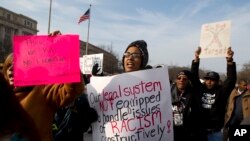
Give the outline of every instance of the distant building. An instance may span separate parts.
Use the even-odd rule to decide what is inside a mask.
[[[38,31],[37,26],[37,21],[21,14],[18,14],[11,11],[0,6],[0,69],[1,69],[3,61],[8,54],[12,52],[12,37],[15,35],[37,35]],[[104,71],[111,74],[116,73],[118,70],[118,59],[113,54],[95,46],[89,43],[88,46],[88,54],[104,53],[103,71]],[[83,56],[86,49],[86,42],[82,41],[80,41],[80,56]]]
[[[0,62],[3,62],[6,55],[12,52],[12,37],[15,35],[36,35],[38,31],[37,28],[37,21],[21,14],[18,14],[6,9],[2,7],[0,7]]]

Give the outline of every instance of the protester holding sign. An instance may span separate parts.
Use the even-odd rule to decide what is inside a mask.
[[[147,65],[148,59],[147,43],[142,40],[138,40],[129,44],[124,53],[122,60],[123,67],[125,73],[109,76],[100,77],[92,76],[90,83],[87,88],[88,92],[90,105],[97,110],[98,116],[99,116],[98,121],[93,124],[93,141],[108,140],[138,140],[144,141],[163,140],[167,140],[171,141],[173,138],[172,117],[170,88],[167,68],[150,69]],[[139,71],[144,70],[146,71]]]
[[[201,52],[201,48],[200,47],[196,50],[195,54],[195,58],[192,62],[191,71],[195,77],[194,80],[193,84],[195,88],[198,92],[196,99],[198,104],[201,109],[200,113],[198,113],[199,118],[197,122],[202,123],[202,129],[203,127],[206,131],[207,135],[207,140],[210,141],[219,141],[223,140],[223,136],[221,130],[223,126],[224,122],[224,118],[227,100],[236,83],[236,66],[234,61],[233,63],[233,56],[234,52],[232,51],[230,46],[227,50],[227,54],[226,58],[227,62],[227,77],[225,81],[224,81],[222,85],[218,83],[220,79],[218,72],[209,72],[204,76],[205,81],[203,84],[200,82],[199,75],[199,65],[200,61],[199,56]]]
[[[58,109],[66,106],[72,102],[75,98],[83,92],[84,88],[84,83],[82,77],[79,82],[69,83],[55,84],[51,84],[37,85],[29,86],[13,87],[15,94],[19,101],[22,106],[25,110],[31,117],[34,121],[37,128],[42,141],[53,141],[52,132],[52,126],[54,115]],[[3,72],[8,81],[13,79],[13,70],[11,67],[13,64],[13,56],[14,55],[10,54],[5,61],[3,67]],[[52,36],[60,34],[60,32],[53,32]],[[80,67],[78,71],[80,72]]]
[[[21,140],[34,141],[40,141],[38,133],[34,123],[30,117],[24,110],[18,102],[18,101],[14,95],[12,90],[10,86],[4,77],[2,73],[0,73],[0,106],[1,110],[0,123],[0,139],[1,141],[8,140],[15,140],[19,139],[21,141]]]

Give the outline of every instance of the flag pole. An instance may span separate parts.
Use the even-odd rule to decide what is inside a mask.
[[[90,5],[90,9],[89,7],[90,10],[88,22],[88,29],[87,36],[86,49],[86,53],[85,53],[87,56],[88,52],[88,48],[89,36],[90,22],[91,15],[90,17],[91,11],[91,3]]]
[[[49,11],[49,15],[48,28],[48,35],[50,32],[50,28],[51,14],[51,10],[52,4],[52,0],[50,0],[50,6]]]

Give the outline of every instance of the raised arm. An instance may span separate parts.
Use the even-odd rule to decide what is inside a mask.
[[[231,91],[232,91],[235,86],[236,81],[237,77],[236,70],[236,65],[234,61],[233,62],[233,57],[234,53],[232,49],[231,48],[230,46],[227,51],[226,62],[227,60],[227,77],[223,84],[224,89],[225,93],[229,95]]]
[[[53,103],[54,104],[56,108],[60,108],[64,107],[68,105],[75,100],[76,97],[83,93],[84,87],[85,85],[84,80],[82,74],[80,74],[80,82],[74,83],[66,83],[62,84],[46,85],[44,88],[44,92],[43,92],[46,96],[47,100]],[[61,32],[58,30],[55,31],[49,34],[49,36],[54,36],[61,35]]]
[[[199,64],[200,60],[199,56],[201,52],[201,47],[198,47],[196,51],[195,52],[195,56],[194,60],[192,60],[191,72],[192,72],[195,77],[199,77]]]

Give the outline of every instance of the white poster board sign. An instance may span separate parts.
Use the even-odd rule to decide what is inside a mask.
[[[231,46],[230,44],[231,26],[231,21],[219,21],[221,22],[210,23],[202,25],[201,32],[200,42],[201,52],[200,56],[201,58],[216,57],[226,57],[227,53],[227,48]]]
[[[84,57],[80,57],[80,68],[82,73],[85,74],[91,74],[92,72],[93,65],[97,63],[100,66],[97,68],[100,68],[100,72],[99,70],[98,75],[99,73],[103,72],[103,53],[98,54],[84,55],[82,56]]]
[[[91,83],[87,87],[88,98],[91,107],[95,108],[99,116],[98,121],[94,123],[92,127],[93,135],[93,141],[112,140],[123,140],[130,141],[134,140],[141,141],[173,141],[173,127],[172,123],[173,119],[171,105],[171,98],[168,72],[168,68],[158,68],[156,69],[152,69],[121,74],[112,76],[100,77],[91,76]]]

